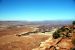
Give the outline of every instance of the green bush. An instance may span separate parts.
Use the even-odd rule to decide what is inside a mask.
[[[53,38],[56,39],[60,37],[60,34],[58,32],[54,32],[56,33],[53,33]]]
[[[73,21],[72,24],[75,25],[75,21]]]

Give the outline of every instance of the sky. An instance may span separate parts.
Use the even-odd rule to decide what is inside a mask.
[[[51,20],[75,20],[75,0],[0,0],[0,19],[1,21],[5,20],[9,21],[7,20],[11,21],[9,20],[18,20],[21,21],[19,20],[24,21],[36,21]]]

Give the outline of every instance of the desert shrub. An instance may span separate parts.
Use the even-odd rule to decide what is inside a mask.
[[[70,48],[70,50],[75,50],[75,48]]]
[[[63,32],[61,30],[57,30],[57,33]]]
[[[53,38],[56,39],[60,37],[60,34],[58,32],[54,32],[56,33],[53,33]]]
[[[75,21],[73,21],[72,24],[75,25]]]
[[[69,33],[72,33],[72,30],[69,30]]]
[[[66,35],[65,36],[69,38],[70,36],[71,38],[71,33],[66,33]]]
[[[61,32],[65,31],[65,27],[64,26],[59,29]]]

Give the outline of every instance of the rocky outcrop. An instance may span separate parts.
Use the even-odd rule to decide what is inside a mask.
[[[57,38],[53,38],[53,36],[50,37],[50,38],[43,42],[41,42],[40,46],[37,48],[31,49],[34,50],[74,50],[75,48],[75,44],[74,46],[75,43],[74,38],[75,40],[75,36],[74,29],[75,31],[74,27],[75,29],[74,25],[68,25],[70,26],[65,26],[56,31],[58,33],[56,33],[55,34],[59,33],[58,34],[61,36]],[[58,31],[59,31],[60,32],[58,32]]]

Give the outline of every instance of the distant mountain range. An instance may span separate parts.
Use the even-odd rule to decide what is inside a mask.
[[[0,21],[0,24],[13,25],[61,25],[59,24],[63,25],[68,24],[72,24],[72,21],[31,21],[33,22],[29,21]]]

